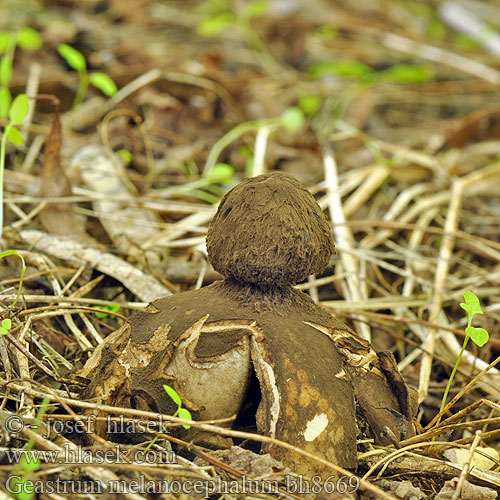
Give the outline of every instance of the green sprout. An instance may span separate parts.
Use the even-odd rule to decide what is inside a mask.
[[[248,132],[256,132],[260,130],[266,129],[270,132],[280,128],[292,133],[298,132],[304,125],[306,120],[304,112],[301,108],[292,106],[285,109],[279,117],[259,120],[255,120],[241,123],[230,130],[215,143],[212,147],[207,158],[203,172],[203,176],[210,176],[217,165],[222,165],[216,161],[225,148],[244,134]]]
[[[110,313],[115,313],[119,311],[121,307],[117,304],[107,304],[109,305],[100,306],[96,306],[97,308],[105,310],[110,311]],[[110,315],[104,312],[96,312],[94,313],[96,317],[101,319],[109,316]]]
[[[178,406],[177,411],[172,415],[187,420],[192,420],[191,413],[186,408],[182,408],[182,402],[181,398],[177,392],[173,388],[168,385],[164,384],[163,387],[169,396]],[[189,429],[191,426],[187,424],[183,424],[184,429]]]
[[[9,318],[2,320],[0,328],[0,336],[7,335],[12,327],[12,322]]]
[[[182,401],[180,395],[173,388],[168,385],[164,384],[163,387],[172,400],[178,405],[177,409],[173,415],[175,417],[177,416],[184,419],[188,420],[192,420],[192,416],[190,412],[186,408],[182,408]],[[150,449],[159,438],[161,434],[165,432],[168,426],[164,426],[160,432],[160,433],[155,436],[151,442],[147,445],[146,450]],[[183,424],[184,429],[189,429],[191,426],[187,424]]]
[[[23,257],[20,253],[15,250],[8,250],[0,253],[0,259],[9,256],[14,255],[18,257],[21,261],[22,265],[21,273],[19,281],[19,287],[18,292],[14,301],[11,307],[14,307],[18,300],[20,296],[22,289],[23,280],[26,269],[25,261]],[[9,332],[2,332],[0,329],[0,335],[3,335]],[[2,322],[2,327],[6,326]],[[7,329],[8,330],[10,329],[10,325]]]
[[[24,447],[25,451],[16,467],[15,476],[11,482],[15,492],[15,496],[17,500],[31,500],[34,496],[34,488],[33,481],[28,480],[30,473],[35,472],[41,467],[41,463],[38,457],[31,452],[35,443],[35,438],[32,434]],[[39,429],[49,405],[50,399],[46,397],[42,401],[41,405],[36,417],[34,425],[32,428],[34,433],[38,433]],[[22,470],[22,476],[20,473]]]
[[[480,347],[484,346],[487,342],[489,338],[488,332],[483,328],[475,327],[471,325],[473,317],[477,314],[483,314],[478,297],[471,291],[465,291],[464,294],[465,303],[460,303],[460,307],[466,311],[468,316],[468,325],[465,331],[466,335],[462,347],[451,374],[443,396],[440,409],[440,413],[442,412],[446,404],[446,400],[453,380],[468,342],[470,338],[474,343]],[[439,425],[440,419],[437,422]]]
[[[89,84],[91,84],[106,95],[111,96],[117,92],[117,87],[113,80],[107,74],[100,72],[94,72],[89,74],[87,71],[87,65],[84,55],[77,50],[69,45],[63,43],[58,46],[58,53],[63,57],[70,67],[77,71],[79,75],[79,83],[77,92],[73,104],[72,109],[74,109],[82,103],[85,97]]]
[[[20,94],[14,100],[8,111],[9,123],[4,127],[4,131],[0,145],[0,239],[2,235],[3,217],[3,182],[5,165],[6,145],[8,140],[15,145],[19,145],[23,143],[24,140],[16,125],[20,125],[24,120],[28,114],[29,110],[29,102],[27,96],[24,94]]]
[[[131,163],[133,159],[133,154],[127,150],[125,149],[121,149],[115,152],[115,154],[123,161],[125,165],[127,165]]]
[[[38,32],[33,29],[25,26],[13,34],[4,31],[0,32],[0,54],[2,57],[0,60],[0,118],[6,118],[12,99],[9,87],[13,71],[13,63],[14,53],[17,46],[26,50],[38,50],[42,45],[42,40]]]
[[[178,195],[183,194],[196,197],[212,204],[219,202],[225,190],[221,189],[220,184],[234,184],[234,169],[231,165],[223,163],[217,163],[210,171],[209,173],[200,178],[178,186],[169,186],[155,191],[156,194],[167,195],[174,194]]]
[[[309,67],[308,72],[312,78],[317,79],[332,76],[351,78],[356,81],[370,85],[382,82],[389,82],[399,84],[412,84],[425,83],[431,81],[434,75],[430,67],[421,65],[409,65],[405,64],[392,66],[384,70],[376,71],[364,63],[356,60],[346,59],[339,59],[335,60],[329,60],[316,63]]]

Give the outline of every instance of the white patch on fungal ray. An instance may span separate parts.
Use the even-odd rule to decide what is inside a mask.
[[[328,417],[324,412],[315,416],[312,420],[308,421],[306,425],[306,429],[303,434],[306,441],[310,442],[315,440],[326,428],[328,424]]]

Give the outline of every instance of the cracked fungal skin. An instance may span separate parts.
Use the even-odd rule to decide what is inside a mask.
[[[240,282],[252,284],[261,288],[284,287],[301,281],[311,274],[317,274],[325,268],[334,250],[333,238],[326,218],[312,195],[292,176],[284,173],[274,172],[243,181],[225,195],[210,225],[207,237],[207,250],[210,261],[216,270],[226,277],[231,277]]]

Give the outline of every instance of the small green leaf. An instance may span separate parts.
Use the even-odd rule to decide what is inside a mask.
[[[17,39],[19,46],[23,49],[32,50],[36,50],[42,47],[42,40],[38,32],[32,28],[28,27],[23,27],[17,34]]]
[[[306,115],[310,116],[315,115],[320,108],[321,107],[322,101],[320,97],[315,95],[304,95],[299,97],[298,102],[299,106]]]
[[[257,17],[259,17],[265,14],[269,11],[269,2],[266,0],[252,0],[246,7],[244,15],[247,19],[251,19]]]
[[[41,463],[37,456],[33,453],[29,452],[22,455],[22,462],[23,468],[25,472],[33,472],[37,471],[40,467]],[[28,454],[30,455],[29,461],[28,458]]]
[[[339,32],[338,28],[328,24],[329,25],[323,25],[318,28],[315,32],[316,35],[323,40],[328,41],[337,37],[339,33]]]
[[[197,29],[198,34],[205,37],[211,37],[217,35],[229,26],[235,21],[235,15],[231,12],[221,12],[216,14],[205,19],[198,24]]]
[[[480,48],[481,44],[478,39],[462,33],[455,33],[452,38],[452,42],[455,47],[464,50],[476,50]]]
[[[180,408],[182,404],[182,401],[178,393],[171,387],[165,384],[163,387],[164,389],[170,397],[178,406]]]
[[[460,307],[466,311],[469,315],[470,319],[472,319],[474,315],[479,314],[483,314],[483,311],[481,309],[479,300],[475,294],[471,291],[465,291],[464,293],[465,303],[460,303]]]
[[[60,55],[64,58],[69,65],[71,67],[80,73],[86,73],[86,61],[84,57],[80,52],[69,45],[63,43],[58,46],[58,51]]]
[[[410,84],[423,83],[431,81],[433,77],[433,72],[429,67],[417,65],[397,65],[376,73],[377,78],[403,84]]]
[[[18,146],[24,143],[24,139],[22,135],[19,130],[15,127],[11,126],[8,131],[7,134],[7,138],[13,145]]]
[[[0,61],[0,85],[7,87],[9,84],[11,79],[12,73],[12,63],[11,59],[4,55]]]
[[[489,336],[488,332],[484,328],[480,328],[469,326],[465,330],[466,334],[472,339],[474,343],[480,347],[484,346],[488,342]]]
[[[223,163],[217,163],[208,175],[208,178],[216,182],[231,182],[233,178],[234,173],[234,169],[231,165]]]
[[[442,40],[446,37],[447,31],[446,25],[437,18],[435,17],[428,21],[427,34],[431,39],[437,40]]]
[[[280,118],[281,124],[287,131],[292,132],[296,132],[303,127],[305,122],[305,118],[302,110],[296,107],[288,107],[283,113]]]
[[[10,90],[6,87],[1,86],[0,89],[0,117],[3,118],[7,118],[9,109],[10,107],[11,99],[11,95]]]
[[[118,304],[107,304],[109,305],[101,306],[94,306],[102,309],[107,310],[113,313],[119,311],[120,307]],[[109,316],[109,314],[102,312],[94,312],[95,316],[102,319]]]
[[[29,100],[25,94],[19,94],[14,100],[9,110],[9,119],[13,125],[18,125],[22,123],[26,117],[29,111]]]
[[[117,151],[116,152],[117,156],[118,156],[122,159],[125,164],[128,164],[132,162],[133,158],[133,154],[127,150],[125,149],[121,149]]]
[[[90,74],[89,78],[91,83],[97,88],[102,91],[105,95],[110,96],[114,95],[118,90],[116,85],[112,79],[106,74],[101,72],[97,72]]]
[[[0,329],[0,335],[6,335],[10,330],[12,326],[12,323],[10,319],[4,319],[1,324]]]
[[[0,54],[3,54],[7,49],[10,43],[12,43],[13,39],[12,35],[9,33],[1,30],[0,35]]]
[[[187,420],[192,420],[192,418],[191,414],[188,409],[183,408],[179,408],[177,416],[180,418]],[[183,424],[184,429],[188,429],[192,426],[188,424]]]
[[[309,75],[314,78],[321,78],[325,76],[335,75],[335,76],[359,78],[360,79],[369,75],[373,72],[372,68],[362,62],[354,60],[334,60],[332,61],[326,61],[315,64],[308,69]]]

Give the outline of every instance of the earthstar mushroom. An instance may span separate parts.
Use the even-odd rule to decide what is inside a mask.
[[[381,444],[413,435],[412,419],[416,410],[411,404],[413,394],[403,381],[390,356],[377,354],[370,345],[292,285],[325,269],[334,250],[334,243],[326,218],[311,194],[291,175],[275,172],[245,180],[225,195],[210,225],[207,237],[208,256],[211,263],[225,278],[199,290],[186,292],[152,302],[145,311],[133,314],[128,323],[108,337],[95,351],[79,375],[91,380],[84,395],[103,403],[169,413],[176,409],[163,390],[163,383],[173,386],[196,419],[214,419],[228,417],[238,412],[246,396],[252,372],[257,375],[261,397],[256,416],[256,424],[260,433],[285,441],[346,468],[356,468],[356,437],[361,426]],[[331,475],[331,470],[284,448],[268,445],[264,450],[298,473]]]

